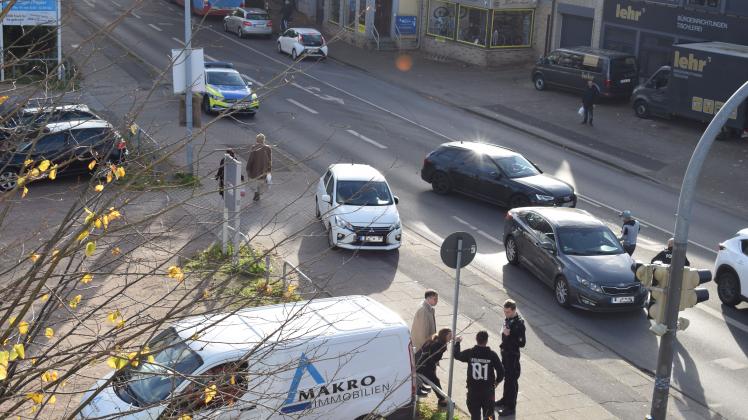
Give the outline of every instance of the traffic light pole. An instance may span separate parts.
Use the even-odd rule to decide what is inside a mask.
[[[715,116],[703,134],[693,153],[685,173],[681,189],[677,208],[672,259],[670,267],[665,314],[665,322],[667,329],[660,342],[652,404],[649,418],[656,420],[664,420],[666,416],[676,337],[677,324],[681,295],[684,265],[685,261],[691,212],[697,182],[702,168],[712,145],[730,116],[748,97],[748,82],[745,82],[728,100]]]

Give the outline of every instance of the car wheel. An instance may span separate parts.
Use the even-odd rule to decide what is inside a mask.
[[[211,111],[209,102],[209,98],[206,96],[204,96],[203,99],[202,103],[202,107],[203,111],[207,114],[211,114]]]
[[[433,191],[440,195],[444,195],[448,194],[451,190],[451,184],[448,177],[445,173],[441,172],[437,172],[433,175],[431,184]]]
[[[11,171],[7,171],[0,174],[0,191],[7,191],[11,190],[16,187],[18,177],[17,173]]]
[[[558,277],[555,282],[554,291],[555,299],[560,306],[566,308],[570,307],[570,296],[568,283],[564,277]]]
[[[331,250],[335,250],[339,249],[333,238],[333,231],[331,226],[328,230],[328,243],[329,247]]]
[[[716,278],[718,287],[717,286],[718,295],[723,304],[733,307],[740,303],[741,299],[740,283],[736,275],[731,271],[724,271]]]
[[[646,101],[642,100],[637,100],[634,104],[634,108],[636,116],[644,119],[649,118],[650,114],[649,107]]]
[[[315,216],[317,219],[321,219],[321,213],[319,209],[318,200],[315,196]]]
[[[533,80],[536,90],[541,91],[545,90],[546,86],[544,78],[542,75],[539,74],[535,76]]]
[[[293,49],[291,55],[292,60],[295,61],[297,60],[298,56],[296,50],[297,49]]]
[[[243,34],[241,28],[242,27],[237,27],[236,33],[237,37],[241,39],[242,37],[243,39]]]
[[[516,241],[511,235],[506,240],[505,247],[505,251],[508,262],[513,265],[519,265],[519,252]]]
[[[525,195],[519,194],[515,194],[517,195],[512,196],[509,202],[510,209],[512,209],[520,207],[526,207],[530,205],[530,201]]]
[[[229,32],[229,30],[228,26],[226,22],[225,21],[223,25],[224,31],[225,32]]]
[[[283,54],[283,49],[282,51],[281,43],[279,42],[277,42],[277,49],[278,53]]]

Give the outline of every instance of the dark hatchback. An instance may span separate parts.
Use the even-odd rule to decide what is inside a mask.
[[[439,194],[447,194],[453,191],[510,208],[534,205],[541,206],[558,206],[575,207],[577,199],[572,186],[554,177],[545,174],[531,162],[518,153],[500,146],[475,142],[453,142],[443,144],[424,159],[420,177],[425,181],[431,183],[434,191]]]
[[[507,259],[513,265],[521,264],[554,290],[555,301],[564,308],[572,306],[595,311],[626,311],[641,309],[647,301],[648,292],[636,278],[634,270],[635,261],[624,251],[613,232],[598,219],[583,210],[562,208],[529,207],[507,211],[504,229],[504,241]]]

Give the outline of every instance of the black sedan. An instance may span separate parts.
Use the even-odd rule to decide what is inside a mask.
[[[556,206],[575,207],[577,199],[572,186],[554,177],[547,175],[520,154],[509,149],[491,144],[472,142],[452,142],[443,144],[425,158],[421,172],[422,179],[431,184],[434,191],[439,194],[446,194],[453,191],[510,208],[529,206]]]
[[[599,220],[583,210],[563,208],[527,207],[508,211],[505,219],[504,240],[507,259],[513,265],[521,264],[553,289],[557,303],[565,308],[570,306],[597,311],[614,311],[635,310],[643,307],[647,300],[648,292],[635,277],[634,260],[625,252],[612,231]]]

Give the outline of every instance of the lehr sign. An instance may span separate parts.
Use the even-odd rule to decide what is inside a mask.
[[[8,26],[36,26],[40,25],[57,26],[58,13],[57,9],[58,5],[58,0],[17,0],[3,20],[2,24]],[[2,8],[5,9],[9,5],[9,0],[2,0]]]

